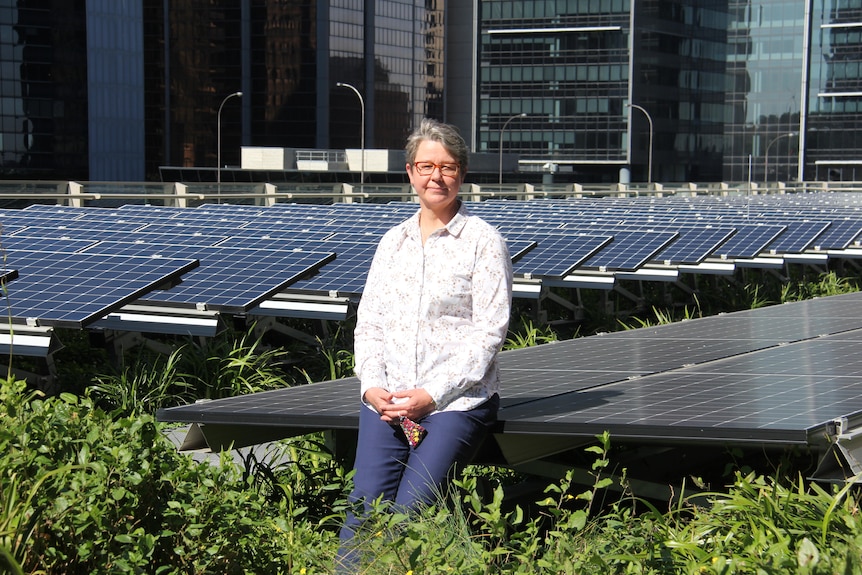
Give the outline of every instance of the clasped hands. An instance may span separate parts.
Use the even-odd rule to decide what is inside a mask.
[[[364,395],[365,401],[377,411],[382,421],[393,424],[398,422],[401,417],[406,417],[412,420],[417,421],[436,409],[435,402],[428,392],[423,389],[419,388],[395,392],[391,392],[379,387],[368,388]]]

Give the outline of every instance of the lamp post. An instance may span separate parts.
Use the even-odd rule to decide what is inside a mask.
[[[641,106],[633,104],[627,104],[627,107],[639,110],[645,115],[649,125],[649,138],[648,161],[648,183],[651,184],[652,182],[653,144],[653,123],[650,114]]]
[[[218,109],[217,118],[217,178],[218,190],[220,193],[220,185],[221,179],[220,175],[221,167],[221,115],[222,109],[227,101],[232,97],[242,97],[242,91],[237,91],[226,96],[222,101]]]
[[[351,89],[359,99],[361,111],[361,163],[360,186],[360,193],[363,193],[364,182],[365,160],[365,106],[363,97],[357,88],[350,84],[341,82],[335,84],[339,87],[343,87]]]
[[[527,116],[526,112],[510,116],[504,123],[500,130],[499,139],[499,184],[501,187],[503,182],[502,177],[502,167],[503,145],[503,134],[506,128],[511,121],[517,118],[522,118]]]
[[[772,139],[767,146],[765,151],[764,164],[764,181],[768,182],[769,178],[768,173],[768,165],[769,151],[772,145],[777,141],[782,138],[789,137],[793,137],[799,134],[796,132],[788,132],[790,133],[781,134]]]

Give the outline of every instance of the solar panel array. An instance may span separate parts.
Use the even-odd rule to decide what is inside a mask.
[[[502,435],[589,438],[608,429],[617,439],[673,443],[697,441],[755,444],[811,445],[822,441],[829,422],[845,420],[856,426],[862,419],[862,362],[855,352],[862,340],[862,295],[851,294],[638,330],[572,340],[502,354],[503,397],[500,427]],[[318,205],[284,204],[262,207],[219,204],[182,208],[131,205],[115,208],[35,206],[22,210],[0,210],[5,267],[0,272],[13,322],[41,331],[45,326],[92,327],[149,309],[223,313],[275,314],[273,303],[296,297],[359,300],[376,243],[385,231],[415,213],[416,203]],[[690,197],[511,201],[495,200],[468,204],[469,209],[499,228],[508,241],[518,284],[573,285],[573,278],[590,275],[610,281],[656,270],[694,274],[720,262],[724,268],[773,266],[803,258],[862,258],[862,196],[846,192],[766,196]],[[246,425],[296,433],[317,429],[352,429],[356,427],[358,382],[354,378],[163,410],[162,420],[204,423],[212,430]]]
[[[622,332],[586,337],[501,353],[500,362],[503,389],[497,441],[520,435],[533,438],[533,450],[539,454],[543,442],[552,437],[590,438],[609,430],[614,441],[643,442],[653,447],[664,444],[705,443],[823,447],[830,423],[845,419],[852,428],[862,422],[862,359],[856,351],[862,340],[862,293],[854,293]],[[360,387],[356,378],[350,378],[160,410],[159,420],[203,424],[205,430],[223,425],[281,430],[285,436],[321,429],[357,429]]]
[[[9,279],[14,323],[87,326],[101,315],[131,302],[187,309],[266,315],[268,301],[293,296],[359,299],[377,242],[385,231],[415,213],[416,203],[399,202],[384,204],[277,204],[268,207],[222,204],[185,208],[133,205],[111,208],[34,205],[22,210],[0,210],[7,272],[18,271],[18,279]],[[469,209],[499,228],[509,243],[516,277],[516,297],[523,296],[517,285],[565,285],[580,273],[603,279],[603,290],[630,274],[664,269],[677,273],[699,272],[720,261],[726,274],[737,266],[779,265],[787,258],[804,254],[822,257],[861,257],[862,217],[858,193],[815,193],[792,195],[644,198],[588,198],[575,200],[489,201],[468,203]],[[116,258],[142,265],[136,272],[114,263]],[[82,280],[83,276],[102,278],[98,289]],[[53,292],[35,280],[56,284]],[[74,313],[69,312],[73,298],[78,304]]]

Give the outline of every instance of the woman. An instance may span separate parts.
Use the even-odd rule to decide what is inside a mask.
[[[381,496],[404,510],[432,502],[451,477],[454,468],[471,460],[495,420],[499,405],[497,356],[507,333],[511,305],[512,265],[505,241],[495,228],[470,213],[458,197],[468,166],[468,147],[455,128],[426,118],[408,139],[406,147],[406,172],[419,201],[418,213],[385,233],[376,251],[359,306],[354,338],[356,371],[361,383],[360,425],[351,502],[369,502]],[[344,565],[357,561],[349,548],[361,519],[349,513],[341,534],[340,559]],[[424,431],[414,448],[403,427],[416,424]]]

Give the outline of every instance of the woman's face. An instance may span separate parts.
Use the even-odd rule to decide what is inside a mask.
[[[441,143],[426,140],[420,143],[417,149],[413,165],[407,163],[406,167],[409,179],[423,207],[436,212],[453,208],[456,204],[457,196],[464,178],[464,172],[453,157]]]

